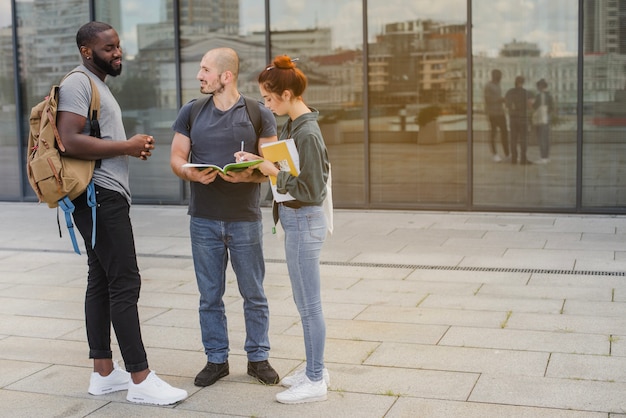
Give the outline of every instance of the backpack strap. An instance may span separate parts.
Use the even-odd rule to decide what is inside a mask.
[[[100,98],[99,91],[93,80],[84,71],[74,70],[65,75],[64,79],[73,73],[81,73],[85,75],[90,82],[91,90],[91,100],[88,112],[88,118],[90,126],[90,136],[98,138],[102,138],[98,119],[100,112]],[[77,254],[81,254],[78,246],[73,226],[72,218],[75,207],[67,195],[66,197],[58,201],[58,205],[63,211],[65,215],[66,225],[68,229],[74,250]],[[88,206],[91,208],[92,216],[92,223],[91,246],[94,249],[96,241],[96,208],[97,204],[96,200],[95,185],[92,177],[87,187],[86,194]],[[96,167],[100,167],[102,160],[96,160]],[[59,222],[57,213],[57,224]]]
[[[249,118],[253,125],[257,140],[259,139],[263,129],[261,116],[261,112],[259,108],[259,102],[256,100],[246,96],[242,95],[244,99],[246,109]],[[197,99],[193,102],[188,123],[188,130],[191,131],[193,124],[201,111],[207,104],[213,95],[207,95],[207,96]]]

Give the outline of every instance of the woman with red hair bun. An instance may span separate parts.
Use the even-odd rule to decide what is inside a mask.
[[[317,121],[320,112],[307,106],[302,97],[307,86],[307,78],[296,65],[296,60],[285,55],[276,57],[258,76],[259,89],[266,105],[275,115],[289,117],[279,136],[279,140],[293,138],[299,155],[300,172],[298,176],[280,170],[268,159],[256,166],[264,175],[277,177],[276,184],[278,193],[288,193],[296,199],[276,204],[281,225],[285,232],[285,246],[286,258],[294,299],[302,321],[306,359],[305,367],[282,379],[280,383],[288,389],[275,395],[278,402],[292,404],[327,400],[329,376],[324,364],[324,352],[326,332],[321,300],[319,259],[321,249],[326,237],[327,224],[322,205],[327,194],[327,182],[329,177],[330,165],[326,147]],[[246,153],[236,153],[236,157],[248,160],[262,157]]]

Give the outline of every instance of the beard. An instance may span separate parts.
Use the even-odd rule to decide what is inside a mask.
[[[206,94],[211,94],[213,95],[218,94],[223,92],[225,88],[225,85],[220,82],[217,87],[216,87],[211,90],[209,86],[203,87],[200,88],[201,93]]]
[[[94,64],[108,75],[115,77],[121,74],[122,70],[122,65],[120,64],[119,68],[114,68],[109,62],[105,60],[100,58],[98,54],[94,53],[92,56]]]

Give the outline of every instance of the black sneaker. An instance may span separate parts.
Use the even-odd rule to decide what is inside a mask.
[[[247,374],[257,379],[262,383],[269,385],[274,385],[278,383],[280,379],[278,374],[272,367],[267,360],[255,362],[248,361],[248,369]]]
[[[227,376],[229,373],[229,365],[227,360],[225,363],[218,364],[216,363],[207,362],[206,366],[198,373],[195,379],[194,384],[197,386],[205,387],[214,384],[218,380],[223,377]]]

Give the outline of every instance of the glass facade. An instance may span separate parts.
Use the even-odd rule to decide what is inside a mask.
[[[626,214],[626,2],[618,0],[511,0],[503,3],[490,0],[322,0],[315,2],[280,0],[93,0],[0,0],[0,201],[35,201],[26,179],[24,165],[30,108],[49,92],[49,87],[80,62],[74,38],[78,28],[92,17],[109,23],[119,31],[125,57],[122,76],[107,79],[122,108],[127,136],[142,132],[154,135],[158,148],[149,161],[131,160],[131,186],[135,203],[186,204],[189,186],[170,173],[169,160],[172,123],[181,105],[200,95],[196,76],[203,53],[214,47],[230,46],[241,55],[240,92],[260,99],[255,77],[274,55],[286,54],[298,59],[310,82],[304,100],[320,112],[320,122],[333,168],[334,200],[336,207],[451,210],[542,211]],[[495,69],[502,75],[498,83],[491,80]],[[536,109],[545,104],[547,118]]]

